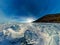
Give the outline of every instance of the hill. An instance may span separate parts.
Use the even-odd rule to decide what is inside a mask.
[[[51,23],[60,23],[60,14],[50,14],[46,15],[40,18],[33,22],[43,22],[46,23],[44,22],[48,23],[46,22]]]

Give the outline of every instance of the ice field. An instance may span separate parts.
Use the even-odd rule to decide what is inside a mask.
[[[14,23],[16,24],[0,24],[0,45],[60,45],[60,23],[22,23],[24,24],[20,23],[21,24]]]

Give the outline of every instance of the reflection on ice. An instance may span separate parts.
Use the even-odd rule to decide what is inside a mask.
[[[11,45],[60,45],[60,24],[54,23],[28,23],[30,24],[27,23],[25,24],[2,24],[0,27],[2,27],[0,30],[0,45],[9,45],[7,44]],[[2,30],[2,28],[3,28],[3,29]],[[9,43],[7,43],[7,42],[8,42]]]

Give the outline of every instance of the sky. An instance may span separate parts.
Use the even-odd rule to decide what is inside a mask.
[[[41,17],[48,14],[53,14],[60,13],[60,0],[0,0],[0,22],[3,22],[1,23],[6,22],[30,22],[26,20],[28,20],[28,19],[32,21],[35,20],[36,20]]]

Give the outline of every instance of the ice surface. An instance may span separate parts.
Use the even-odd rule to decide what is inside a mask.
[[[22,24],[1,24],[0,27],[0,45],[60,45],[60,23],[26,23]]]

